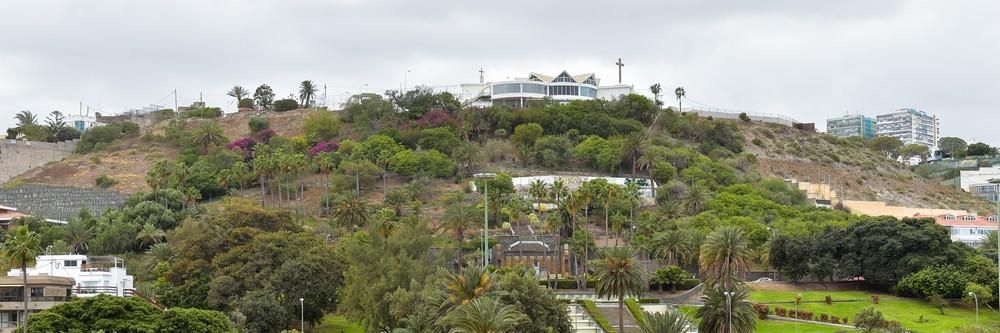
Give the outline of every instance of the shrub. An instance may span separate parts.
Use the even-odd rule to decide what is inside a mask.
[[[240,108],[253,108],[254,106],[254,102],[252,99],[248,98],[244,98],[239,101],[238,106]]]
[[[641,304],[657,304],[661,303],[661,300],[656,298],[641,298],[637,301]]]
[[[203,107],[187,111],[182,114],[186,118],[202,118],[211,119],[220,117],[223,113],[222,108],[214,107]]]
[[[398,174],[405,176],[411,176],[426,175],[441,178],[453,175],[455,168],[453,162],[445,155],[435,150],[429,150],[416,152],[409,150],[404,150],[393,155],[389,161],[389,169]]]
[[[676,288],[679,290],[687,290],[693,288],[699,284],[701,283],[701,281],[697,279],[686,279],[677,284]]]
[[[98,177],[97,177],[95,183],[96,181],[96,186],[103,188],[109,188],[113,186],[118,183],[118,181],[111,177],[107,175],[102,175]]]
[[[315,156],[320,153],[336,151],[339,147],[339,144],[333,140],[328,141],[321,141],[312,147],[308,151],[309,156]]]
[[[832,304],[832,297],[830,295],[826,295],[825,297],[825,301],[827,305]]]
[[[769,313],[769,309],[768,305],[764,304],[754,304],[752,305],[756,313],[757,313],[758,319],[762,320],[766,320]]]
[[[272,109],[277,112],[283,112],[298,109],[299,107],[298,102],[292,99],[281,99],[273,102],[272,105]]]
[[[763,147],[763,143],[759,138],[755,138],[750,142],[756,146],[761,147]]]
[[[590,300],[579,300],[578,303],[582,305],[584,309],[597,324],[599,326],[607,333],[615,333],[617,332],[610,323],[606,317],[598,310],[594,301]]]
[[[628,310],[635,320],[640,323],[644,323],[645,320],[642,309],[638,302],[634,299],[626,299],[624,302]]]
[[[842,321],[841,320],[839,317],[835,316],[831,316],[829,322],[834,324],[838,324]],[[846,323],[846,320],[845,321]]]
[[[827,313],[823,313],[821,314],[820,315],[820,321],[824,322],[828,322],[829,320],[829,315],[825,314]]]
[[[787,317],[787,311],[785,308],[776,306],[774,310],[776,316],[785,317]]]
[[[252,133],[257,133],[264,130],[269,128],[269,123],[267,119],[263,117],[255,116],[249,119],[248,125]]]
[[[316,142],[324,140],[329,140],[335,138],[339,133],[341,126],[340,120],[331,112],[324,111],[309,113],[305,118],[303,125],[303,131],[310,142]]]

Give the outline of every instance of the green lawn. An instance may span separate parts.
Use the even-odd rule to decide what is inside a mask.
[[[958,327],[971,325],[975,324],[975,309],[957,305],[945,309],[945,314],[941,315],[937,309],[926,302],[917,299],[896,297],[885,294],[879,294],[880,304],[874,306],[881,311],[886,319],[899,321],[905,328],[918,332],[946,332]],[[750,296],[752,301],[756,303],[763,303],[771,305],[772,313],[774,306],[781,306],[791,311],[793,304],[778,304],[774,302],[789,302],[794,301],[795,295],[801,293],[803,302],[818,301],[814,303],[804,303],[798,306],[805,310],[813,312],[817,316],[823,313],[849,318],[849,322],[853,323],[854,316],[868,306],[873,306],[871,299],[872,293],[859,291],[821,291],[789,292],[753,291]],[[980,311],[981,324],[995,327],[1000,325],[1000,313],[986,309]],[[828,306],[824,301],[826,295],[831,295],[834,301],[841,300],[857,299],[862,301],[856,302],[834,303]],[[927,321],[922,323],[918,322],[921,316]]]
[[[363,333],[364,331],[360,325],[349,321],[342,316],[334,315],[325,315],[320,325],[319,323],[311,332],[322,333]]]
[[[794,332],[805,333],[832,333],[846,331],[846,329],[822,325],[797,323],[774,320],[758,320],[756,324],[756,328],[755,332],[760,333],[790,333]],[[693,318],[698,307],[690,306],[679,306],[680,310],[688,314],[689,319],[695,322],[697,326],[697,319]]]

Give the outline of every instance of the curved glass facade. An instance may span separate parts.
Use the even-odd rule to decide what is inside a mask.
[[[523,93],[546,94],[546,86],[542,84],[522,84],[522,91]]]
[[[497,84],[493,86],[493,94],[499,94],[520,93],[521,91],[521,84],[515,83],[511,83],[509,84]]]
[[[597,89],[589,87],[581,86],[580,89],[580,96],[583,96],[596,98],[597,94]]]
[[[549,95],[554,95],[552,96],[560,95],[579,96],[579,86],[549,86],[548,89]]]

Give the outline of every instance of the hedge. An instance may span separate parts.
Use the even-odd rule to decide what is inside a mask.
[[[557,279],[555,280],[539,280],[539,284],[544,286],[548,286],[552,281],[556,281],[555,282],[556,289],[577,289],[577,281],[574,279]],[[588,279],[587,286],[591,288],[596,284],[596,280]]]
[[[679,290],[687,290],[691,289],[695,287],[699,284],[701,283],[701,281],[697,279],[685,279],[678,283],[676,288]]]
[[[638,301],[639,304],[657,304],[661,303],[661,300],[656,298],[640,298]]]
[[[597,308],[595,302],[591,300],[578,300],[578,303],[582,305],[584,309],[598,325],[603,329],[605,333],[617,333],[617,332],[610,323]]]
[[[641,307],[638,302],[634,299],[626,299],[624,303],[628,310],[635,319],[637,323],[641,324],[646,322],[645,321],[644,315]]]

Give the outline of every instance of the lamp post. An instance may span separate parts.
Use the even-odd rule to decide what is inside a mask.
[[[484,189],[483,187],[484,203],[484,226],[482,239],[483,245],[483,265],[484,271],[488,266],[489,261],[488,244],[488,182],[496,177],[496,174],[490,173],[476,173],[473,178],[479,179],[483,179]]]
[[[976,323],[978,326],[979,322],[979,314],[978,299],[977,295],[973,292],[969,292],[968,295],[972,296],[974,298],[976,315]]]
[[[408,69],[404,72],[404,75],[403,90],[404,91],[400,92],[405,94],[406,89],[408,88],[407,85],[407,79],[408,73],[412,72],[410,71],[412,70]]]
[[[726,329],[726,333],[731,333],[732,317],[732,310],[731,297],[736,293],[727,291],[723,293],[726,296],[727,300],[727,305],[728,323]]]
[[[300,304],[300,331],[304,333],[304,298],[299,298]]]
[[[794,301],[793,309],[794,315],[793,313],[793,318],[798,319],[799,315],[797,311],[797,306],[801,299],[802,295],[800,292],[797,296],[795,303]],[[795,331],[798,332],[798,321],[794,321]]]

